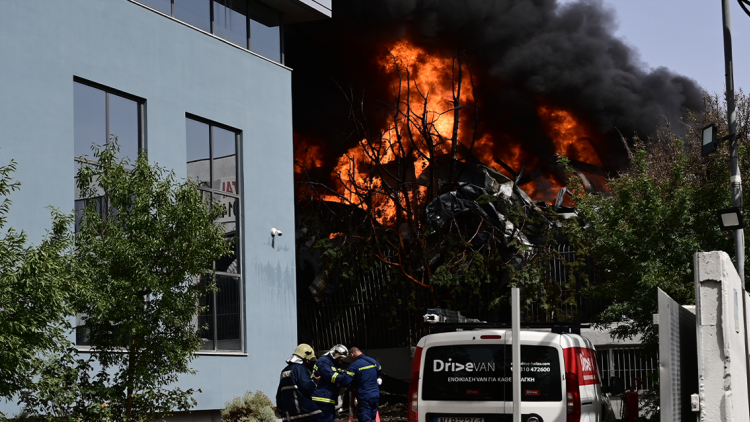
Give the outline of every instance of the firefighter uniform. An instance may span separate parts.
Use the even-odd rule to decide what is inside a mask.
[[[281,372],[279,385],[277,391],[276,400],[278,409],[282,413],[284,421],[307,422],[317,422],[320,415],[321,411],[312,400],[311,397],[317,386],[315,379],[311,377],[311,372],[301,363],[290,362],[288,366]]]
[[[321,422],[332,422],[335,417],[335,407],[339,396],[340,388],[337,382],[345,382],[344,379],[349,377],[342,369],[338,367],[336,361],[327,353],[318,359],[313,371],[313,376],[319,376],[321,377],[317,388],[312,395],[312,399],[317,405],[322,413],[322,417],[318,420]]]
[[[353,378],[351,385],[353,386],[358,402],[357,411],[357,415],[359,422],[375,422],[376,416],[379,404],[379,389],[378,378],[380,378],[382,368],[380,364],[373,359],[361,353],[350,366],[347,370],[347,374]]]

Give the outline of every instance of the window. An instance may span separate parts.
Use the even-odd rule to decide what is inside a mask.
[[[512,401],[512,355],[510,345],[496,344],[481,345],[477,344],[466,345],[458,344],[428,348],[425,355],[424,373],[422,379],[422,399],[441,401]],[[521,345],[521,373],[522,401],[537,402],[558,402],[562,400],[561,367],[559,353],[555,348],[544,346]]]
[[[242,294],[243,290],[239,258],[241,241],[240,222],[241,186],[238,174],[238,154],[241,135],[240,131],[193,116],[186,116],[186,127],[187,174],[189,179],[198,182],[198,188],[205,198],[221,203],[226,210],[224,216],[218,220],[224,227],[227,239],[231,243],[234,254],[214,261],[215,280],[219,292],[206,294],[201,301],[201,305],[206,307],[206,311],[198,317],[198,326],[204,328],[201,333],[203,340],[202,350],[242,350],[243,338],[242,331]]]
[[[128,158],[132,163],[137,157],[139,149],[144,147],[144,100],[125,93],[80,79],[75,78],[73,95],[74,107],[74,164],[77,171],[81,162],[92,161],[93,157],[91,149],[92,144],[103,145],[112,137],[117,137],[120,148],[119,158]],[[82,211],[89,202],[93,201],[98,210],[104,213],[105,205],[102,197],[82,198],[76,187],[75,196],[75,231],[79,230]],[[76,331],[76,345],[89,345],[85,330],[79,326]],[[84,325],[80,314],[77,318],[77,326]]]
[[[91,144],[104,145],[113,136],[117,136],[120,147],[120,158],[128,158],[133,162],[137,157],[139,149],[143,147],[143,110],[144,100],[124,93],[75,78],[74,83],[74,162],[92,158]]]
[[[117,137],[120,148],[119,159],[127,158],[132,162],[137,158],[139,150],[144,147],[144,132],[143,117],[145,100],[83,80],[74,78],[74,163],[76,171],[82,162],[93,161],[93,154],[91,148],[94,144],[102,146],[113,137]],[[101,198],[82,198],[76,187],[75,194],[75,207],[76,211],[75,230],[79,227],[81,211],[85,206],[87,201],[97,200],[97,207],[102,207]]]
[[[142,3],[189,24],[277,62],[281,62],[281,14],[261,3],[251,0],[138,0]]]

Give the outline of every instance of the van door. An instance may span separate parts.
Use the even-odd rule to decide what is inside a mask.
[[[547,345],[529,345],[521,344],[521,414],[527,418],[533,414],[538,416],[544,421],[565,421],[565,412],[560,349]],[[513,411],[512,377],[512,351],[509,344],[506,348],[506,355],[505,370],[508,375],[505,379],[505,400],[507,404],[504,411],[509,414]]]
[[[586,344],[582,341],[570,341],[576,346],[564,348],[566,371],[575,373],[578,377],[579,381],[579,388],[581,403],[581,422],[597,422],[601,414],[601,388],[595,352],[591,345]]]
[[[425,422],[503,422],[506,418],[499,416],[504,413],[505,382],[504,365],[506,348],[503,339],[489,339],[485,341],[478,339],[469,343],[437,345],[425,349],[423,359],[424,363],[421,384],[421,397],[420,408],[426,409]]]

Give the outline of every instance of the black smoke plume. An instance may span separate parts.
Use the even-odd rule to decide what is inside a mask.
[[[620,136],[648,138],[665,119],[679,130],[679,119],[688,108],[695,111],[702,109],[702,91],[695,81],[664,68],[644,69],[635,51],[614,36],[616,21],[614,13],[597,0],[586,0],[562,4],[553,0],[333,0],[333,19],[289,26],[285,33],[286,59],[293,72],[294,103],[293,108],[295,132],[300,136],[326,143],[331,157],[337,157],[357,139],[350,139],[346,120],[350,112],[342,91],[351,89],[364,96],[370,114],[370,126],[377,126],[381,117],[376,101],[390,102],[391,82],[375,63],[394,42],[405,39],[433,54],[445,57],[463,53],[473,72],[480,116],[480,132],[493,133],[495,150],[500,158],[509,141],[521,143],[525,154],[535,157],[544,172],[555,173],[554,146],[542,128],[537,110],[541,101],[571,112],[583,119],[596,135],[591,141],[608,171],[621,170],[626,163],[626,151]],[[325,167],[321,172],[330,172],[333,167]]]

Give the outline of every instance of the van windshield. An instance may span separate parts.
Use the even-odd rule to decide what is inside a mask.
[[[422,379],[422,400],[478,401],[512,401],[512,354],[510,346],[486,344],[487,345],[458,345],[430,347],[426,350],[424,368]],[[562,401],[562,381],[558,351],[554,347],[521,345],[521,362],[522,372],[521,379],[522,401]]]

